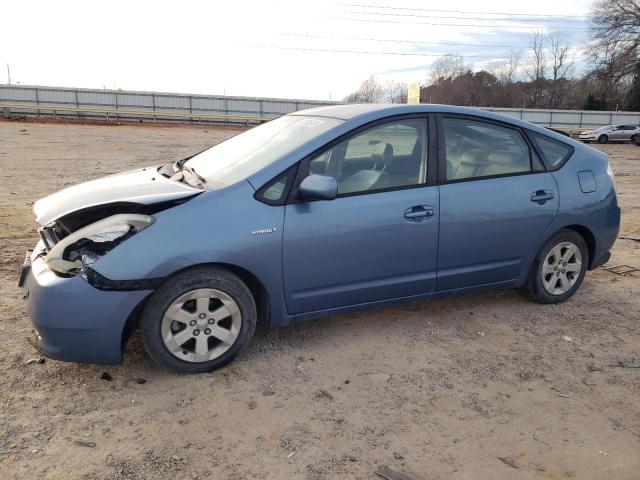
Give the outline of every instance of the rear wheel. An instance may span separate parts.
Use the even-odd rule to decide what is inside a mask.
[[[608,142],[608,136],[606,135],[600,135],[597,140],[598,143],[600,144],[604,144]]]
[[[190,373],[208,372],[226,365],[249,343],[255,330],[256,318],[256,307],[249,289],[237,276],[225,270],[216,268],[197,268],[177,275],[166,282],[152,295],[141,315],[141,331],[143,343],[151,358],[163,367],[179,372]]]
[[[559,232],[546,242],[536,257],[532,266],[525,286],[528,293],[536,302],[546,304],[563,302],[572,296],[580,286],[585,276],[589,260],[587,245],[581,235],[574,231],[566,229]]]

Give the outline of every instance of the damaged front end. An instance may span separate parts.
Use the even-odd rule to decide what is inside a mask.
[[[46,267],[59,276],[81,276],[98,289],[112,281],[91,270],[91,266],[123,242],[155,223],[155,214],[186,202],[202,193],[202,189],[169,176],[165,170],[175,170],[172,163],[161,167],[145,168],[108,176],[66,188],[35,202],[33,209],[37,222],[42,226],[39,230],[41,239],[30,260],[41,259]],[[130,285],[118,285],[113,288],[128,288]]]
[[[139,281],[133,280],[113,281],[102,276],[92,269],[92,265],[122,243],[155,223],[155,214],[188,201],[195,196],[164,201],[148,205],[126,202],[117,202],[89,207],[72,212],[48,223],[39,229],[41,239],[40,246],[35,253],[35,258],[41,258],[49,269],[59,276],[81,276],[93,286],[103,290],[135,290],[147,288],[155,283],[152,279],[138,286]]]
[[[201,194],[204,190],[166,177],[160,169],[148,168],[113,175],[69,187],[35,202],[33,212],[40,226],[38,243],[25,257],[18,284],[22,288],[34,329],[34,346],[45,355],[55,359],[78,362],[109,364],[121,363],[123,347],[135,324],[139,309],[150,293],[162,282],[163,278],[108,278],[97,271],[101,264],[137,261],[134,254],[119,256],[117,251],[122,244],[155,224],[161,222],[162,212],[179,206]]]
[[[126,214],[122,213],[109,216],[73,232],[65,232],[64,228],[55,221],[40,229],[40,233],[44,246],[44,261],[50,269],[60,274],[73,275],[80,275],[86,278],[87,268],[122,242],[152,225],[155,220],[153,216],[141,214]]]

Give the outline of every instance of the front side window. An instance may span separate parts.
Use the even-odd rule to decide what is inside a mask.
[[[450,181],[510,174],[517,174],[531,171],[531,157],[528,145],[519,131],[514,129],[477,120],[445,117],[442,121],[445,146],[446,170],[446,179]]]
[[[426,180],[427,142],[427,128],[426,119],[414,118],[394,121],[372,127],[352,137],[337,144],[323,153],[310,160],[308,173],[330,176],[336,179],[338,187],[338,194],[348,194],[424,184]]]
[[[553,170],[559,168],[563,163],[571,154],[573,151],[572,147],[561,142],[540,134],[530,132],[530,137],[541,156],[547,169]]]
[[[256,198],[265,203],[272,205],[281,204],[285,199],[287,192],[287,187],[293,179],[296,169],[290,168],[260,189]]]

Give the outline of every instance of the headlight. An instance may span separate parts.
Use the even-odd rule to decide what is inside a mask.
[[[153,224],[155,220],[152,216],[138,214],[117,214],[98,221],[70,234],[54,245],[43,259],[51,269],[61,273],[78,274],[83,274],[86,268],[125,240]]]

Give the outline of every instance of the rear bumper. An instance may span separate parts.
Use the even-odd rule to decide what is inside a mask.
[[[597,268],[605,264],[611,257],[611,250],[618,237],[621,217],[621,211],[617,204],[617,200],[614,195],[613,203],[605,212],[598,228],[593,230],[597,232],[596,241],[596,247],[593,258],[590,262],[589,270]]]
[[[151,291],[104,291],[94,288],[85,280],[77,276],[67,278],[59,277],[46,267],[43,260],[32,256],[31,267],[25,276],[23,286],[30,316],[35,330],[34,346],[46,356],[59,360],[86,363],[112,364],[121,363],[123,351],[123,332],[128,319],[135,309]]]
[[[602,255],[598,258],[594,259],[590,267],[590,271],[596,268],[598,268],[607,263],[611,257],[611,253],[610,252],[606,252],[606,253]]]

